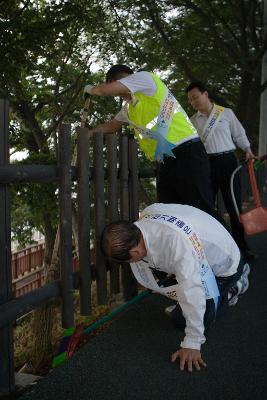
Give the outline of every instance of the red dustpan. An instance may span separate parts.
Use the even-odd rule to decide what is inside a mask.
[[[248,164],[249,176],[252,189],[253,199],[254,197],[255,208],[254,208],[247,212],[241,214],[240,215],[234,198],[233,189],[233,181],[234,173],[231,181],[231,187],[234,204],[240,220],[244,227],[244,229],[247,235],[251,235],[262,232],[267,230],[267,208],[262,207],[261,203],[258,189],[254,170],[253,165],[253,161],[250,159]],[[237,172],[238,169],[233,173]]]

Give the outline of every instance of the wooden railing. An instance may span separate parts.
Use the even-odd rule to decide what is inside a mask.
[[[43,264],[44,255],[45,249],[44,244],[40,244],[36,245],[30,246],[22,250],[18,251],[12,253],[12,291],[14,296],[18,297],[25,294],[30,292],[35,289],[39,288],[45,284],[45,272]],[[78,258],[74,255],[72,264],[73,266],[73,272],[79,271],[79,262]],[[95,249],[93,248],[90,253],[91,253],[91,260],[93,264],[95,260]]]
[[[44,255],[44,244],[36,244],[38,245],[33,245],[26,248],[12,253],[12,279],[18,279],[26,273],[28,273],[37,268],[42,266],[43,259]]]
[[[44,244],[37,244],[39,245],[34,245],[19,251],[13,252],[12,255],[12,260],[11,264],[12,268],[12,291],[14,296],[17,297],[27,293],[42,286],[45,282],[43,262],[45,247],[44,249]]]

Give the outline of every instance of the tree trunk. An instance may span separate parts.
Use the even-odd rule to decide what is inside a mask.
[[[260,72],[255,70],[253,75],[250,71],[245,71],[242,77],[242,82],[240,88],[240,92],[238,104],[237,109],[237,115],[244,127],[249,138],[253,145],[253,147],[256,151],[257,146],[259,125],[259,110],[260,89],[261,91],[260,82]]]
[[[45,364],[51,355],[52,345],[52,333],[54,320],[53,316],[55,305],[51,303],[36,309],[33,316],[32,325],[33,340],[32,367],[31,369],[33,373],[37,373],[41,366]],[[46,276],[45,284],[54,280],[56,272],[54,265],[51,268],[51,260],[55,236],[55,232],[53,228],[48,215],[44,215],[45,244],[45,251],[44,264]]]
[[[251,142],[252,148],[255,154],[257,154],[258,145],[259,137],[259,131],[260,109],[260,100],[261,86],[260,77],[256,76],[252,84],[250,95],[248,100],[250,107],[248,108],[248,112],[246,117],[247,131]]]
[[[249,107],[249,100],[252,82],[253,80],[253,76],[251,72],[245,70],[241,78],[241,83],[239,93],[239,97],[237,105],[236,112],[237,116],[245,127],[247,130],[246,121],[246,117],[247,111]]]

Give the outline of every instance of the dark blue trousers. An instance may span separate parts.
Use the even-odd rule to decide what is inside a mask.
[[[213,299],[208,299],[206,302],[206,310],[204,316],[205,335],[211,323],[215,321],[216,317],[228,308],[228,292],[231,287],[233,287],[240,278],[243,272],[245,261],[241,255],[241,257],[237,271],[234,275],[227,277],[216,277],[218,287],[220,294],[218,305],[216,310],[215,304]],[[182,313],[182,309],[178,303],[173,311],[171,316],[173,320],[175,326],[180,329],[184,329],[186,325],[185,319]]]

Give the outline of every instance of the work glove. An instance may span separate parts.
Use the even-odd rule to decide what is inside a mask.
[[[94,85],[89,84],[85,86],[84,89],[84,95],[86,96],[89,95],[87,94],[92,95],[91,91],[94,87]]]

